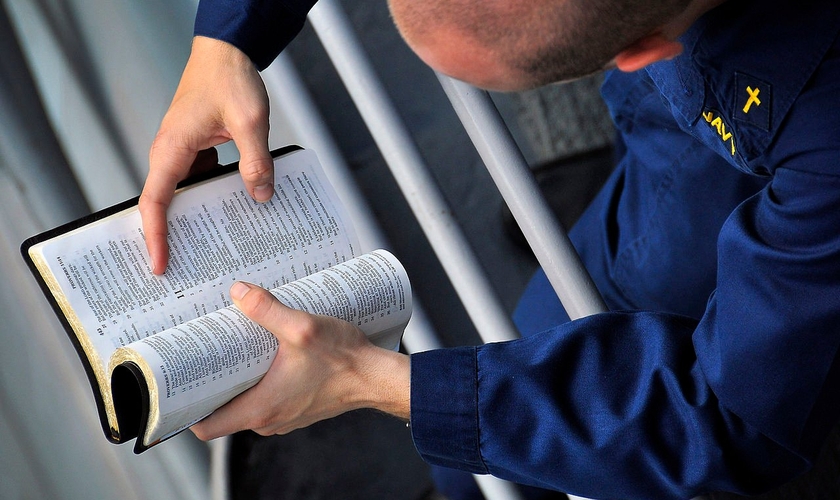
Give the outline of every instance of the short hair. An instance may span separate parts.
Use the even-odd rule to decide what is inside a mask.
[[[524,74],[530,87],[583,76],[600,70],[621,51],[635,41],[651,33],[686,8],[690,0],[389,0],[397,22],[408,42],[421,43],[423,36],[434,36],[442,28],[455,30],[490,50],[505,65]]]

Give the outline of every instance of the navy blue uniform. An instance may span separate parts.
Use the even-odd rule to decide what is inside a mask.
[[[840,414],[840,126],[840,5],[835,1],[730,0],[702,17],[682,38],[684,54],[632,74],[612,72],[602,91],[618,128],[621,158],[613,176],[570,234],[612,311],[569,322],[542,272],[535,275],[514,317],[525,338],[512,342],[428,352],[412,355],[411,422],[415,446],[427,462],[591,497],[624,498],[687,498],[704,491],[727,490],[749,493],[767,489],[806,471]],[[195,32],[233,42],[263,68],[297,31],[311,2],[244,2],[255,10],[238,7],[242,2],[202,1]],[[276,16],[283,18],[281,31],[271,27]]]

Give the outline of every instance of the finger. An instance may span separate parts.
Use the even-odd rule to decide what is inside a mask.
[[[224,405],[218,408],[211,414],[191,427],[192,432],[200,439],[205,441],[228,435],[245,430],[251,430],[265,436],[275,434],[283,434],[300,427],[293,422],[287,421],[283,424],[273,421],[271,412],[267,412],[266,406],[272,397],[272,393],[264,391],[259,384],[238,395]]]
[[[274,193],[273,179],[274,179],[273,163],[270,157],[267,158],[257,157],[255,158],[244,158],[240,160],[240,171],[247,190],[256,201],[263,203],[269,201],[272,197]]]
[[[139,199],[138,206],[141,217],[144,235],[151,262],[152,272],[159,275],[163,273],[167,267],[169,254],[168,250],[166,214],[174,194],[177,184],[189,173],[189,167],[194,161],[196,157],[196,152],[185,148],[170,148],[165,152],[161,149],[160,141],[156,139],[150,153],[150,169],[142,192]]]
[[[168,255],[166,213],[173,197],[177,184],[182,180],[182,175],[178,175],[178,167],[168,169],[164,167],[157,167],[162,163],[155,163],[156,166],[151,168],[138,204],[143,226],[143,231],[151,261],[152,272],[159,275],[164,272],[168,264]],[[218,154],[215,148],[209,148],[198,153],[189,168],[189,176],[210,170],[218,165]],[[190,157],[184,154],[183,159],[176,159],[175,162],[184,161]],[[150,160],[150,164],[155,160]]]
[[[273,161],[268,148],[268,117],[259,111],[250,117],[246,114],[243,121],[229,126],[232,137],[240,154],[239,169],[247,190],[257,202],[268,202],[274,194],[274,172]]]
[[[191,431],[200,439],[206,441],[238,432],[243,430],[247,430],[247,426],[244,422],[250,421],[248,414],[258,407],[253,401],[250,401],[245,397],[251,393],[246,391],[216,410],[210,415],[191,427]]]

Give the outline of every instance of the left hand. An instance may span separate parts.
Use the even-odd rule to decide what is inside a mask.
[[[365,407],[378,409],[404,419],[409,417],[409,361],[407,356],[374,346],[359,329],[348,323],[331,317],[314,315],[285,306],[268,291],[257,286],[239,282],[231,286],[231,296],[236,306],[247,316],[273,333],[279,341],[278,352],[269,370],[260,382],[225,405],[191,428],[198,438],[207,440],[250,428],[261,435],[284,434],[351,410]]]
[[[269,122],[269,99],[262,80],[256,68],[246,54],[229,43],[200,36],[194,38],[190,56],[172,102],[162,121],[149,153],[149,172],[138,203],[153,274],[164,274],[169,259],[166,214],[175,192],[177,183],[196,171],[194,165],[197,154],[233,139],[240,154],[239,169],[246,189],[256,201],[265,202],[272,198],[274,177],[272,159],[268,146]]]

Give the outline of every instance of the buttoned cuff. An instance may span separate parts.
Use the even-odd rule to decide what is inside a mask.
[[[449,349],[441,349],[413,354],[411,358],[411,428],[414,445],[421,456],[427,463],[486,475],[487,469],[481,458],[477,400],[477,363],[475,346]]]

